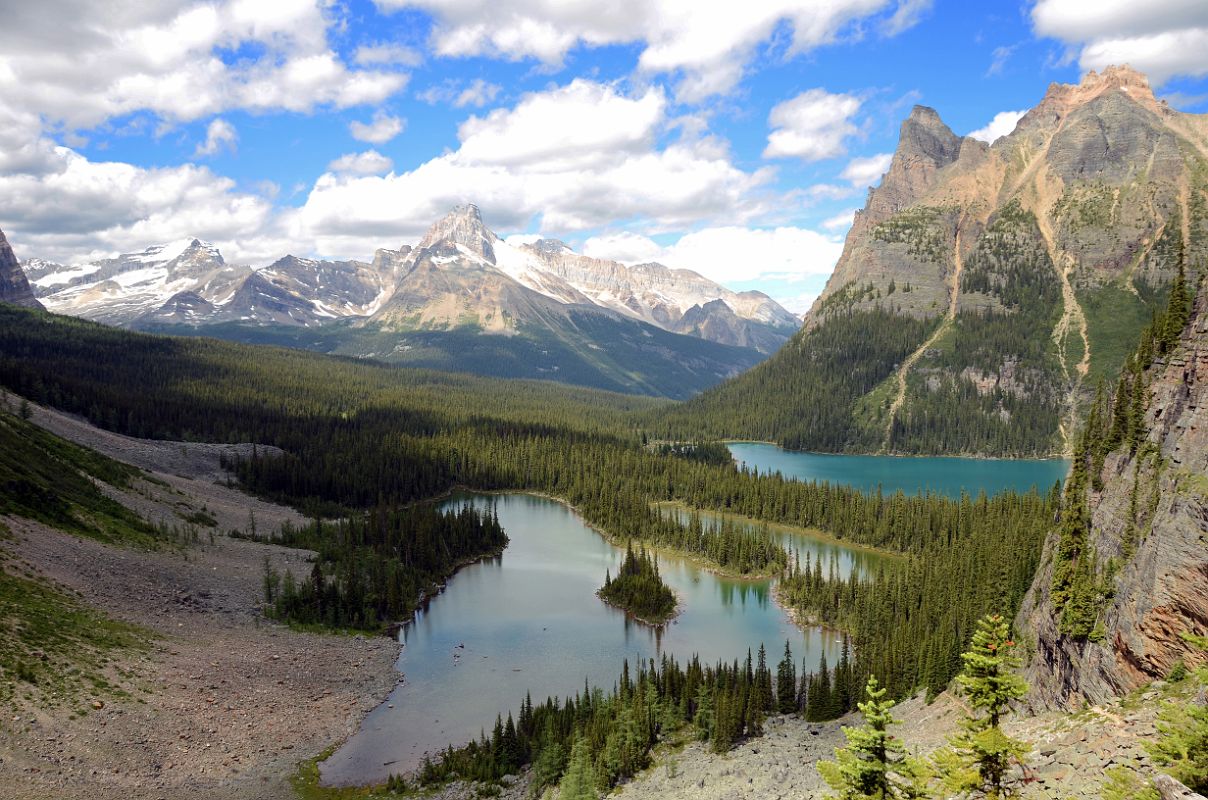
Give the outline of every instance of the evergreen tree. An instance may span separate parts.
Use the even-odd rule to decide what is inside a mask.
[[[559,787],[558,800],[598,800],[599,796],[595,786],[595,777],[591,757],[590,745],[587,737],[581,734],[575,737],[567,767]]]
[[[826,783],[835,793],[829,796],[833,800],[898,800],[930,797],[927,785],[929,772],[921,761],[906,754],[905,748],[889,731],[889,727],[898,721],[890,714],[895,701],[883,699],[887,689],[880,688],[875,676],[870,676],[865,688],[867,701],[857,704],[865,723],[859,728],[844,726],[843,732],[847,740],[847,747],[835,750],[836,761],[821,761],[817,768]]]
[[[776,692],[777,698],[777,710],[782,714],[791,714],[797,712],[797,679],[795,663],[793,659],[789,641],[786,639],[784,657],[778,665],[777,672]]]
[[[997,800],[1016,796],[1024,757],[1030,748],[1025,742],[1008,737],[1001,729],[1001,721],[1009,712],[1009,704],[1022,698],[1027,692],[1027,683],[1015,673],[1021,662],[1014,652],[1015,642],[1009,637],[1009,625],[1001,615],[993,614],[979,620],[970,649],[961,656],[965,669],[957,678],[957,688],[972,709],[961,721],[962,730],[949,740],[950,747],[936,754],[936,762],[946,788],[960,797],[981,797]]]

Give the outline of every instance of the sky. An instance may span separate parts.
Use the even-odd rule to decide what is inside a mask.
[[[413,243],[454,204],[475,202],[489,227],[506,238],[557,237],[587,255],[694,269],[735,289],[762,289],[796,312],[806,310],[832,270],[854,211],[889,164],[901,122],[916,103],[933,107],[955,132],[989,140],[1007,133],[1052,82],[1076,82],[1089,70],[1126,62],[1148,74],[1159,96],[1185,112],[1208,113],[1208,3],[1198,0],[1038,0],[1031,2],[944,0],[390,0],[41,0],[6,9],[0,32],[0,224],[20,257],[71,263],[192,236],[213,241],[228,260],[260,267],[286,254],[369,260],[375,249]]]

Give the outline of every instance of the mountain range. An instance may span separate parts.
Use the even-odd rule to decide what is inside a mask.
[[[775,350],[799,328],[800,320],[761,292],[734,292],[692,271],[653,264],[630,265],[579,255],[560,241],[547,239],[512,245],[487,229],[476,206],[463,204],[435,223],[417,245],[376,251],[371,262],[313,260],[288,255],[261,269],[227,263],[216,246],[191,238],[89,263],[62,265],[33,258],[22,265],[36,295],[49,310],[134,329],[216,336],[250,342],[276,343],[391,362],[508,377],[546,378],[621,391],[686,397],[750,367]]]
[[[1100,381],[1112,381],[1141,329],[1163,305],[1172,279],[1182,265],[1190,279],[1203,270],[1208,254],[1208,115],[1181,113],[1155,97],[1145,76],[1127,67],[1110,67],[1101,74],[1090,71],[1078,85],[1054,84],[1009,134],[990,144],[954,134],[933,109],[917,105],[903,124],[890,167],[855,218],[838,265],[796,337],[752,372],[706,393],[664,420],[669,431],[704,428],[717,435],[769,439],[802,449],[998,455],[1041,455],[1068,452],[1076,420]]]

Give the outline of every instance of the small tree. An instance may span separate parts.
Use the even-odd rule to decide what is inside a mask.
[[[965,670],[957,678],[958,689],[972,709],[961,722],[962,731],[949,740],[950,747],[936,753],[936,762],[946,788],[959,797],[982,797],[994,800],[1016,796],[1024,756],[1031,749],[1027,743],[1007,736],[1000,728],[1001,721],[1009,712],[1010,704],[1026,695],[1028,684],[1014,672],[1021,664],[1014,651],[1015,643],[1009,636],[1009,625],[1001,615],[993,614],[979,619],[970,650],[961,655]]]
[[[1157,740],[1146,745],[1146,749],[1156,764],[1173,777],[1194,791],[1200,793],[1208,791],[1208,706],[1197,703],[1176,703],[1167,701],[1163,703],[1158,716],[1157,728],[1160,735]],[[1183,638],[1198,648],[1208,650],[1208,638],[1184,634]],[[1208,684],[1208,668],[1201,667],[1194,672],[1196,680],[1202,685]]]
[[[836,761],[819,762],[818,771],[835,794],[829,796],[834,800],[898,800],[930,797],[927,787],[929,771],[921,761],[906,754],[905,748],[887,729],[898,721],[890,714],[895,702],[883,699],[887,689],[879,688],[876,676],[870,676],[865,688],[867,700],[857,705],[864,718],[863,726],[856,728],[844,726],[843,731],[848,743],[846,747],[835,750]]]
[[[560,784],[558,796],[559,800],[597,800],[599,795],[595,787],[595,779],[589,743],[586,736],[580,734],[575,737],[566,771]]]

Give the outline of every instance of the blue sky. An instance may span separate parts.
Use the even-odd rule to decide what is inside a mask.
[[[1196,0],[988,2],[908,0],[761,0],[742,4],[639,0],[600,3],[569,0],[278,0],[158,0],[114,8],[78,0],[48,0],[18,8],[0,33],[0,224],[22,256],[72,261],[193,235],[213,240],[231,260],[263,265],[286,253],[368,259],[374,249],[412,242],[453,203],[480,204],[488,225],[502,235],[554,236],[589,254],[629,261],[654,260],[695,269],[736,288],[760,288],[800,311],[821,288],[840,250],[847,220],[888,163],[901,121],[916,102],[934,107],[955,132],[1008,133],[1017,113],[1037,103],[1050,82],[1076,82],[1086,70],[1126,61],[1148,73],[1158,93],[1184,112],[1208,112],[1208,4]]]

